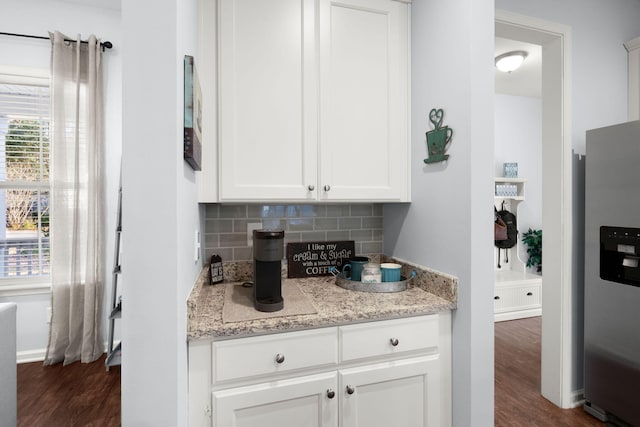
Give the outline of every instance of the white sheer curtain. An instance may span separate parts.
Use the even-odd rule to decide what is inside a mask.
[[[99,42],[93,34],[86,43],[80,43],[80,35],[75,42],[65,42],[63,33],[49,33],[52,41],[51,70],[51,98],[52,106],[50,179],[51,185],[50,218],[52,301],[52,316],[45,365],[61,362],[68,364],[78,360],[89,363],[100,357],[104,350],[101,329],[101,311],[103,296],[103,151],[103,131],[101,51]]]

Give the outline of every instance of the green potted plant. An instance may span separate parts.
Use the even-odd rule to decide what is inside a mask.
[[[536,267],[536,272],[541,273],[542,271],[542,230],[532,230],[530,227],[529,230],[522,235],[522,241],[527,247],[527,252],[529,256],[527,260],[526,267]]]

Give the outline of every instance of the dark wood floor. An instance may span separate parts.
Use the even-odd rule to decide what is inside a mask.
[[[515,427],[546,426],[559,426],[576,427],[605,425],[586,413],[581,407],[573,409],[560,409],[540,395],[541,317],[530,318],[495,323],[495,426]]]
[[[87,364],[77,362],[64,367],[60,364],[44,367],[41,362],[17,365],[18,426],[33,427],[119,426],[121,417],[120,400],[120,367],[113,367],[108,371],[105,370],[104,357],[93,363]]]

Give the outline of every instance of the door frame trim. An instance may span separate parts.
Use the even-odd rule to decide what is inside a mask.
[[[542,45],[544,66],[542,78],[543,116],[543,231],[543,246],[545,250],[542,301],[543,312],[542,321],[541,390],[543,396],[561,408],[569,408],[575,405],[572,391],[573,359],[578,349],[573,348],[572,293],[572,148],[571,109],[571,27],[502,10],[495,10],[496,36],[509,38]]]

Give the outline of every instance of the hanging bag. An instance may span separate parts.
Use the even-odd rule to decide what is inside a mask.
[[[507,239],[507,226],[498,213],[498,212],[494,205],[494,241],[502,241]]]
[[[495,239],[494,243],[496,247],[505,249],[514,247],[517,243],[517,233],[518,235],[516,216],[504,208],[504,202],[501,210],[497,212],[497,216],[506,224],[506,239],[502,240]]]

